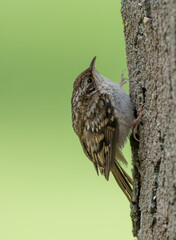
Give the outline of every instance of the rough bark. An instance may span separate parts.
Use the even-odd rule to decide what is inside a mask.
[[[131,214],[133,225],[133,234],[141,240],[171,240],[176,239],[176,0],[122,0],[122,10],[121,8],[124,27],[126,46],[127,61],[130,83],[130,93],[137,115],[141,105],[144,104],[144,114],[138,132],[139,143],[131,139],[133,158],[133,174],[134,184],[133,201],[131,205]]]

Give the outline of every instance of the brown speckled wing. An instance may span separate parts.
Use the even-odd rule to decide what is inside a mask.
[[[97,173],[97,175],[99,175],[98,168],[96,164],[92,161],[92,156],[91,156],[89,151],[88,150],[88,149],[83,141],[80,140],[83,150],[85,154],[89,159],[90,160],[93,162],[95,169]]]
[[[118,122],[114,115],[114,110],[112,105],[107,95],[105,93],[104,95],[100,95],[99,99],[95,102],[91,103],[88,109],[91,113],[89,113],[89,117],[86,117],[86,120],[83,135],[81,142],[83,149],[86,155],[94,164],[95,168],[98,174],[98,169],[100,170],[101,174],[103,174],[108,181],[109,175],[111,169],[115,162],[115,158],[118,139],[117,140],[118,134]]]

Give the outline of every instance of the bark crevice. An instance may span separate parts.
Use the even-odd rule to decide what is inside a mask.
[[[131,215],[133,227],[133,235],[136,237],[140,228],[141,222],[140,223],[141,216],[141,212],[139,204],[140,189],[141,189],[140,181],[135,180],[138,179],[140,179],[140,162],[138,158],[138,154],[139,144],[136,140],[135,142],[134,139],[132,135],[131,135],[130,139],[133,156],[133,157],[131,158],[136,160],[132,162],[133,166],[133,168],[132,172],[134,181],[133,182],[133,194],[131,206]]]
[[[152,18],[151,9],[151,5],[150,0],[145,0],[145,7],[146,13],[146,17],[151,18]]]

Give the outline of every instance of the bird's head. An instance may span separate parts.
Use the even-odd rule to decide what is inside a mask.
[[[92,96],[90,95],[94,94],[97,90],[96,78],[95,73],[96,73],[95,66],[95,62],[96,58],[95,56],[91,62],[90,66],[77,77],[74,83],[74,91],[79,91],[80,95],[85,94],[88,96]]]

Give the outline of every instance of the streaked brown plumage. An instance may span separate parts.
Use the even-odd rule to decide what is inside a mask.
[[[129,200],[131,201],[132,193],[132,180],[119,164],[118,159],[124,163],[127,164],[120,150],[122,148],[130,130],[129,126],[134,120],[133,107],[129,97],[121,87],[120,85],[107,79],[97,72],[94,67],[96,58],[94,58],[91,63],[90,67],[80,74],[75,81],[74,84],[72,99],[72,121],[73,127],[80,140],[84,152],[93,164],[96,170],[97,174],[101,173],[108,181],[110,172],[113,174],[117,182]]]

